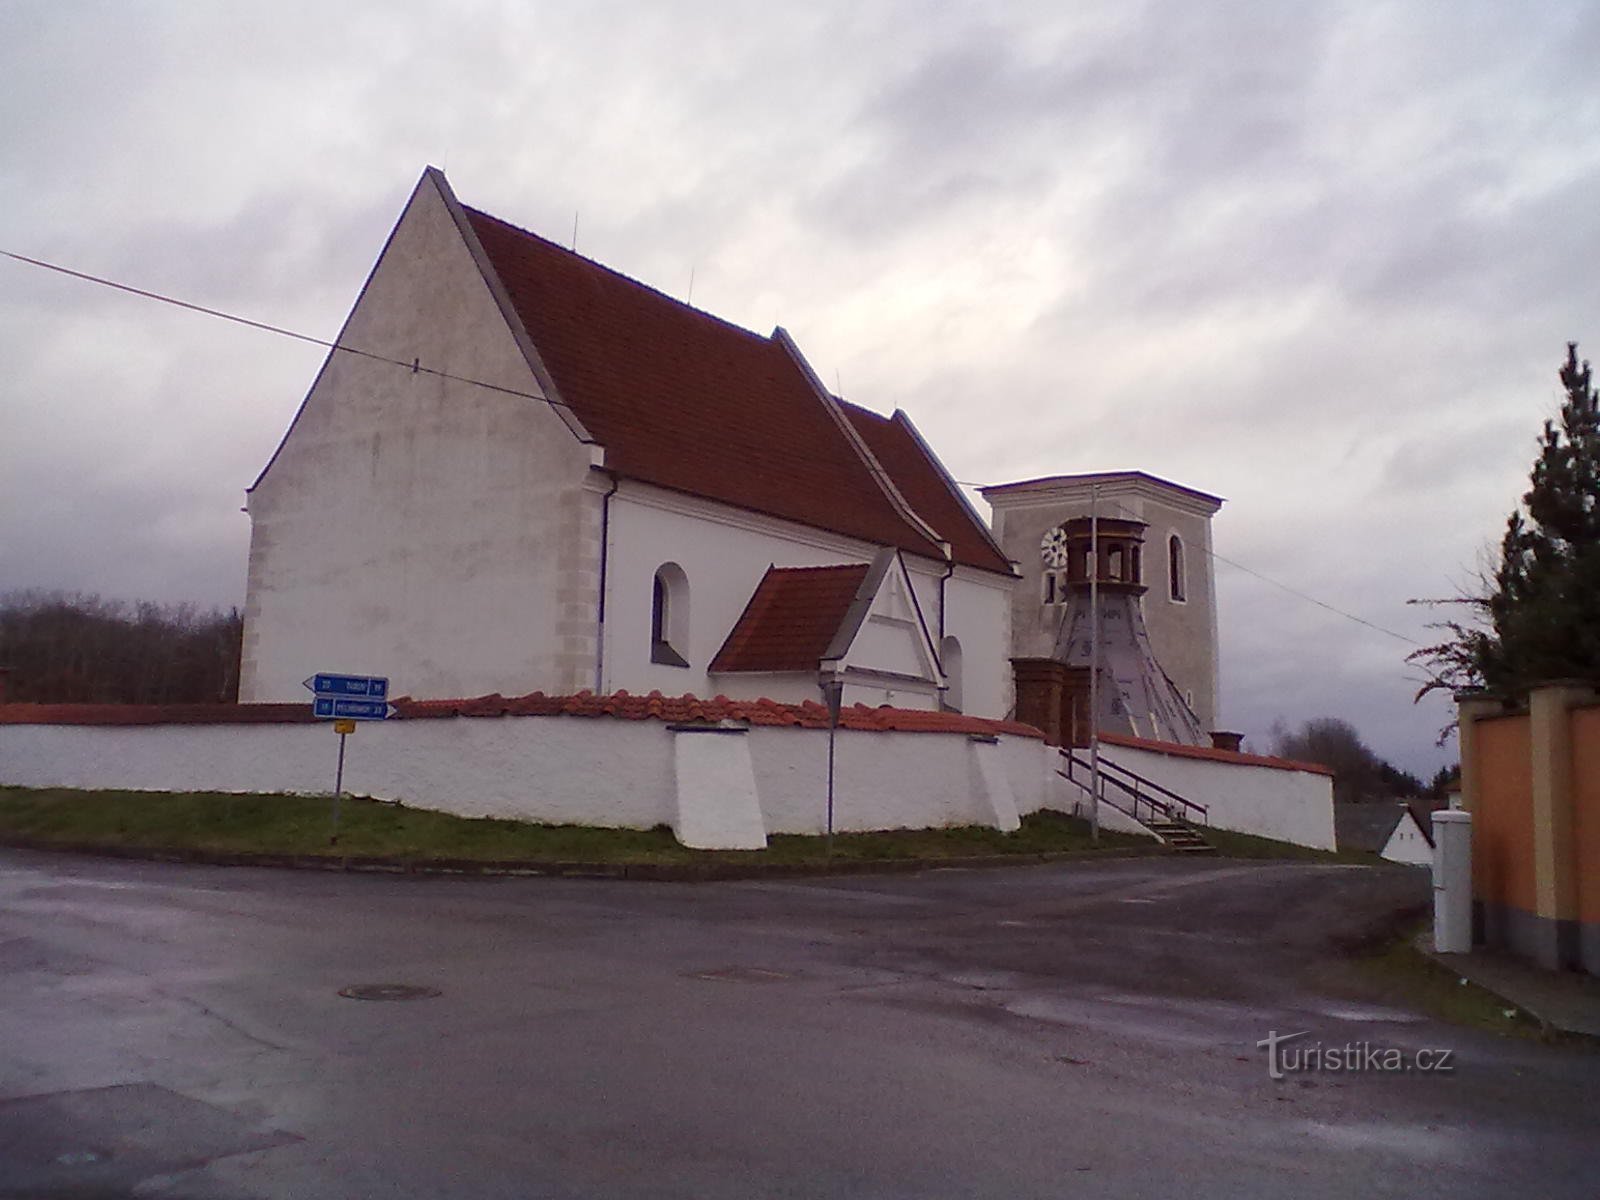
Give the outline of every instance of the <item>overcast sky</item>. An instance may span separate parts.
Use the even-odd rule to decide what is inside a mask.
[[[1214,526],[1219,554],[1410,639],[1430,636],[1408,600],[1466,588],[1526,485],[1540,422],[1556,410],[1566,340],[1600,358],[1600,7],[1592,3],[985,3],[467,3],[96,3],[9,1],[0,14],[0,247],[331,339],[424,165],[442,166],[463,201],[564,242],[593,258],[683,297],[761,333],[783,323],[825,380],[871,409],[906,409],[961,481],[984,484],[1087,470],[1142,469],[1228,498]],[[242,603],[249,522],[239,509],[322,361],[319,350],[0,259],[0,585],[229,606]],[[1432,745],[1447,705],[1412,705],[1407,645],[1219,563],[1224,722],[1266,750],[1273,718],[1343,717],[1397,764],[1426,773],[1454,756]]]

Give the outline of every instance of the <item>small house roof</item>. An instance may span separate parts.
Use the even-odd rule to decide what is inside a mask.
[[[839,633],[868,574],[869,563],[825,567],[785,568],[770,567],[708,668],[710,673],[816,671]]]

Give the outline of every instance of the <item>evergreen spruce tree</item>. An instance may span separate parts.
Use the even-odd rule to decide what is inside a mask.
[[[1569,343],[1567,359],[1559,375],[1567,393],[1557,421],[1546,420],[1523,507],[1510,516],[1501,549],[1501,560],[1483,596],[1459,600],[1476,611],[1477,623],[1446,622],[1439,626],[1450,634],[1446,641],[1413,653],[1408,660],[1422,664],[1431,676],[1418,695],[1434,690],[1479,687],[1509,698],[1519,698],[1540,681],[1573,677],[1600,684],[1600,402],[1593,387],[1590,363],[1578,363],[1576,343]]]

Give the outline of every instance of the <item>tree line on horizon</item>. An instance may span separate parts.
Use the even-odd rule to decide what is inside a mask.
[[[1334,772],[1334,797],[1337,802],[1352,802],[1390,800],[1424,801],[1435,807],[1442,806],[1451,790],[1459,785],[1459,765],[1444,766],[1426,783],[1413,774],[1392,765],[1366,745],[1353,725],[1337,717],[1313,718],[1292,729],[1280,720],[1272,726],[1273,753],[1279,757],[1322,765]]]
[[[239,611],[202,610],[193,604],[131,603],[83,593],[21,591],[0,595],[0,669],[5,669],[5,698],[8,702],[155,704],[198,703],[236,703],[243,624]]]

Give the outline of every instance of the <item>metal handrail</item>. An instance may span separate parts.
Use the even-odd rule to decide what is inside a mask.
[[[1133,798],[1135,820],[1142,801],[1154,812],[1169,820],[1175,820],[1204,825],[1208,823],[1208,808],[1183,796],[1112,761],[1100,759],[1102,795],[1098,799],[1105,799],[1104,788],[1106,783],[1111,783]],[[1073,766],[1087,769],[1090,765],[1077,757],[1070,749],[1064,747],[1059,751],[1068,764],[1067,772],[1057,772],[1072,782],[1078,783],[1072,772]],[[1167,804],[1142,792],[1145,788],[1166,798]],[[1124,775],[1135,782],[1131,784],[1116,775]],[[1180,813],[1174,811],[1173,803],[1185,810]],[[1198,814],[1198,821],[1191,817],[1191,813]]]

